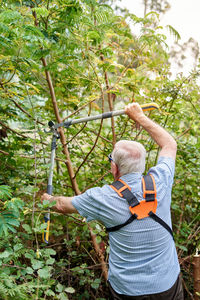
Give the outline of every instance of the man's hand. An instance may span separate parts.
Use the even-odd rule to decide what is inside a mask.
[[[145,116],[142,109],[138,103],[132,103],[128,104],[125,108],[125,112],[129,117],[130,118],[135,121],[139,123],[140,125],[140,119],[144,117]]]
[[[150,135],[156,143],[160,146],[161,150],[159,156],[163,156],[170,157],[174,159],[176,158],[176,154],[177,148],[176,142],[172,136],[163,128],[157,124],[155,123],[146,116],[144,114],[142,110],[142,109],[138,103],[131,103],[133,104],[128,104],[125,108],[125,113],[133,120],[144,128]]]
[[[46,193],[44,193],[41,198],[42,201],[47,200],[51,201],[49,200],[52,198],[54,197]]]
[[[72,206],[72,201],[73,197],[56,196],[52,196],[46,193],[44,193],[41,198],[42,201],[47,200],[49,200],[51,202],[56,201],[56,203],[54,207],[53,205],[53,210],[64,214],[77,213],[77,211],[73,205]]]

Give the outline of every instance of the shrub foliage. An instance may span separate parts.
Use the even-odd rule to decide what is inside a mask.
[[[49,120],[59,123],[70,118],[77,118],[123,108],[126,104],[135,100],[140,103],[156,102],[160,107],[160,111],[149,113],[150,117],[169,131],[174,137],[178,144],[176,171],[173,189],[172,214],[176,245],[183,274],[186,300],[190,298],[193,293],[192,266],[191,259],[199,244],[199,170],[200,166],[199,155],[200,143],[198,69],[192,70],[188,78],[180,74],[174,79],[171,78],[168,50],[162,28],[159,24],[159,14],[152,12],[141,18],[127,12],[123,16],[116,13],[107,1],[85,0],[47,0],[27,1],[8,0],[1,2],[0,13],[0,127],[0,154],[1,158],[0,179],[0,236],[0,299],[108,299],[105,283],[109,251],[108,238],[102,225],[94,221],[89,226],[79,215],[67,216],[51,213],[50,245],[44,245],[41,237],[44,230],[43,216],[48,207],[48,202],[41,204],[40,200],[41,194],[45,192],[50,163],[50,151],[51,133],[44,132]],[[148,151],[147,168],[156,163],[159,149],[146,133],[138,128],[124,115],[116,118],[74,125],[67,129],[61,128],[56,153],[56,161],[54,171],[54,193],[70,196],[80,193],[91,187],[112,182],[107,157],[116,141],[123,138],[141,141]],[[179,34],[170,26],[173,35]]]

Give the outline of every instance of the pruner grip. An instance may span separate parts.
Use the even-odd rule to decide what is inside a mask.
[[[44,219],[44,220],[46,224],[46,228],[44,232],[43,233],[43,240],[47,245],[49,242],[49,237],[50,221],[50,214],[49,212],[45,214]]]

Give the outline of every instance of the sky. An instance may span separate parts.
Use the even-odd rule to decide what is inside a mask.
[[[161,15],[160,20],[160,25],[164,27],[164,26],[169,25],[173,26],[179,33],[181,37],[181,40],[179,40],[179,44],[182,44],[188,41],[188,39],[192,37],[196,41],[197,41],[200,47],[200,19],[199,15],[200,11],[200,0],[167,0],[170,4],[171,8],[163,15]],[[142,0],[122,0],[119,3],[120,6],[128,8],[130,12],[131,12],[140,17],[144,17],[144,6]],[[176,73],[181,71],[187,76],[194,65],[194,60],[192,57],[191,52],[192,51],[188,50],[184,53],[187,59],[184,59],[184,65],[183,69],[178,69],[177,65],[172,64],[172,72]],[[172,36],[171,37],[167,30],[163,32],[167,37],[167,43],[171,48],[174,44],[174,40]]]

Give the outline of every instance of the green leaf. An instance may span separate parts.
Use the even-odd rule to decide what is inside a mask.
[[[48,257],[52,255],[56,255],[56,251],[55,250],[50,248],[47,248],[43,250],[43,255],[44,257]]]
[[[31,267],[27,267],[26,270],[27,274],[33,274],[34,271]]]
[[[22,224],[23,229],[24,228],[27,233],[31,234],[32,233],[32,229],[31,229],[30,225],[26,224]]]
[[[175,28],[170,25],[168,25],[165,27],[169,30],[170,34],[174,36],[176,42],[179,42],[177,41],[181,39],[181,37],[177,30],[173,29]]]
[[[32,260],[33,258],[34,260],[34,256],[30,253],[25,253],[25,257]]]
[[[2,211],[0,215],[0,235],[1,237],[4,233],[6,237],[8,234],[8,230],[11,230],[12,232],[16,232],[16,231],[13,226],[19,226],[19,221],[15,219],[15,215],[12,213],[8,213],[10,212]]]
[[[46,279],[51,277],[51,271],[50,267],[46,267],[48,266],[44,267],[43,269],[39,269],[38,271],[38,275],[42,278]]]
[[[43,203],[43,208],[48,208],[51,202],[48,200],[44,200]]]
[[[93,283],[91,284],[92,288],[97,289],[98,289],[99,285],[101,281],[100,279],[95,279]]]
[[[36,12],[37,16],[38,17],[42,16],[43,17],[47,17],[49,15],[49,11],[44,7],[34,7],[36,8],[32,8],[32,11]]]
[[[4,200],[6,200],[10,198],[11,198],[12,194],[12,190],[11,187],[4,185],[0,185],[0,198]]]
[[[188,252],[188,250],[185,246],[181,245],[177,245],[177,247],[185,252]]]
[[[16,22],[22,19],[22,17],[18,11],[17,10],[13,10],[9,9],[8,10],[4,10],[4,11],[0,13],[0,21],[1,21],[8,24],[11,23],[18,23]]]
[[[50,296],[48,297],[52,296],[55,296],[55,294],[52,290],[48,289],[50,290],[45,291],[45,295]]]
[[[26,34],[28,34],[38,37],[44,37],[43,33],[36,27],[31,25],[24,25],[23,27],[25,30]]]
[[[54,264],[55,260],[54,258],[49,258],[48,260],[47,258],[46,264],[50,265]]]
[[[72,294],[75,293],[75,289],[72,287],[67,287],[65,290],[65,292]]]
[[[53,201],[49,203],[48,207],[51,208],[56,205],[56,202],[58,201]]]
[[[97,243],[100,243],[102,240],[101,236],[97,236],[96,239]]]
[[[10,257],[13,253],[14,252],[10,251],[5,250],[4,252],[0,253],[0,258],[6,258]]]
[[[69,299],[67,295],[68,294],[66,294],[63,292],[59,294],[58,299],[63,300],[68,300]]]
[[[63,292],[64,288],[64,286],[59,283],[56,285],[56,291],[60,293]]]
[[[31,264],[32,262],[32,268],[35,270],[42,268],[44,264],[44,262],[38,260],[32,259]]]
[[[24,248],[24,245],[20,243],[15,245],[14,246],[14,252],[18,252],[17,251]]]

